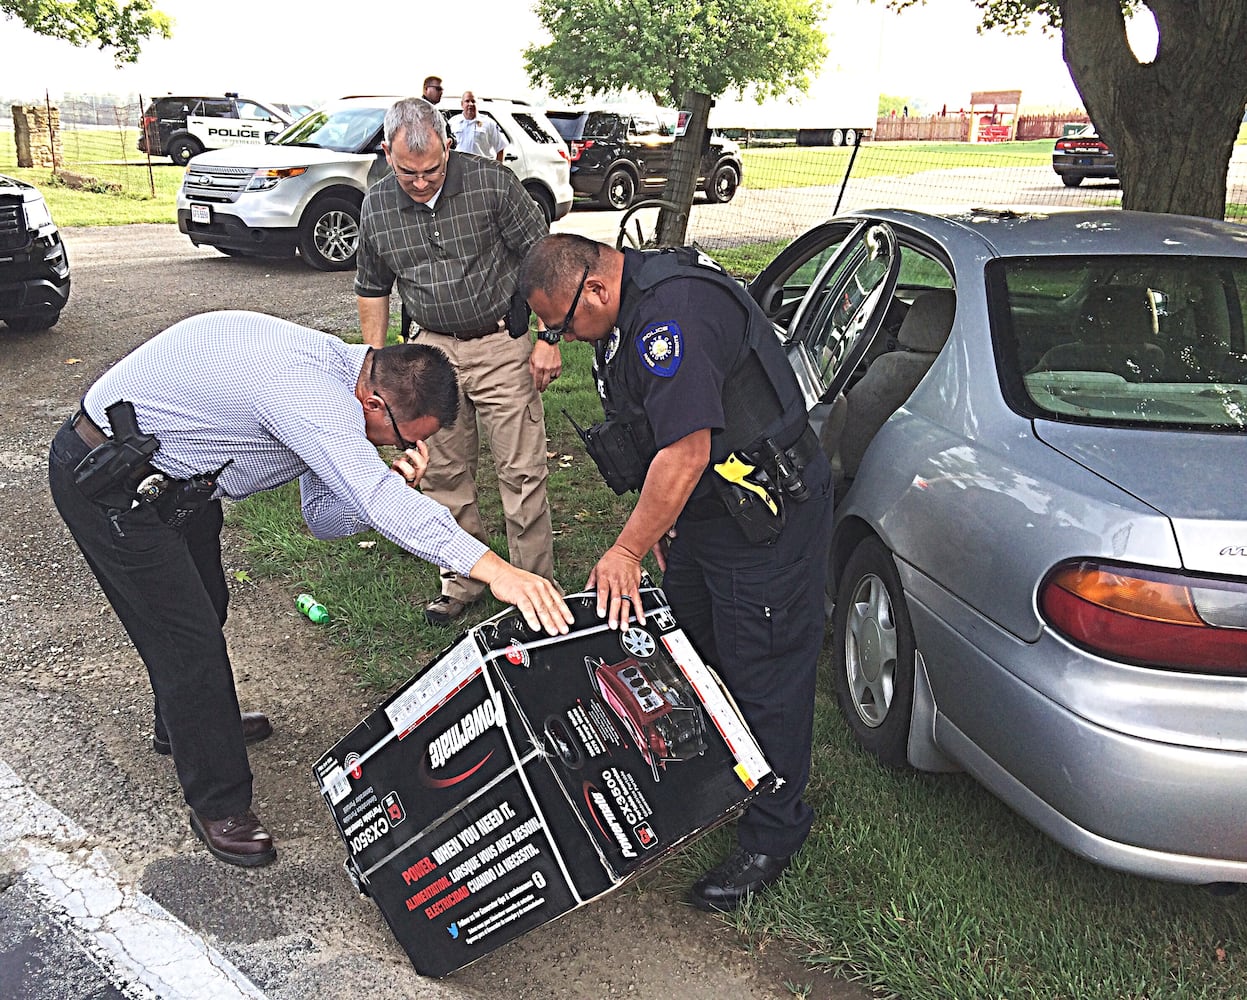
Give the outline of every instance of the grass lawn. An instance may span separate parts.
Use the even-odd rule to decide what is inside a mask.
[[[1026,824],[965,775],[927,775],[883,769],[855,748],[835,707],[826,650],[816,708],[814,766],[808,797],[819,814],[811,839],[780,887],[728,919],[758,947],[773,947],[778,939],[812,964],[835,967],[909,1000],[1229,1000],[1243,996],[1247,972],[1247,910],[1242,896],[1218,897],[1202,889],[1163,884],[1112,873],[1077,859]],[[361,679],[377,702],[445,647],[458,632],[428,627],[418,609],[438,590],[437,571],[373,534],[323,544],[310,538],[299,517],[296,492],[291,487],[232,506],[230,520],[245,530],[249,573],[281,579],[291,601],[302,591],[312,592],[331,610],[331,635],[354,653]],[[564,348],[565,374],[546,394],[556,566],[564,587],[579,590],[598,555],[613,541],[632,504],[606,490],[561,411],[564,407],[583,425],[601,414],[589,377],[589,348],[573,344]],[[726,850],[731,834],[722,829],[669,861],[648,884],[670,893],[675,906],[691,880]],[[481,469],[483,507],[495,550],[505,553],[502,517],[489,461]],[[461,624],[465,627],[501,609],[488,599]]]
[[[152,160],[150,172],[145,155],[136,148],[138,129],[108,130],[66,130],[62,132],[62,144],[65,161],[61,169],[89,179],[86,187],[79,189],[57,181],[50,168],[18,168],[12,131],[0,129],[0,172],[36,184],[44,195],[59,226],[116,225],[139,223],[172,223],[176,221],[175,198],[185,170],[163,157]]]

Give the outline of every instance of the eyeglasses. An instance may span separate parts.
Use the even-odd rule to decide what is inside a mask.
[[[586,265],[572,300],[570,307],[561,324],[546,328],[545,333],[547,337],[556,339],[565,336],[571,328],[573,317],[585,286],[590,267]]]
[[[418,442],[408,442],[403,436],[390,406],[377,390],[373,389],[373,395],[381,400],[386,411],[401,450],[405,451],[418,448]],[[369,375],[369,381],[372,381],[375,368],[375,352],[371,359]]]
[[[408,169],[394,164],[395,173],[414,182],[432,182],[445,173],[448,165],[448,152],[444,147],[441,164],[437,167],[421,171]]]

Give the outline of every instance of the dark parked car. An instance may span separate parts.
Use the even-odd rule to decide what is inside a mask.
[[[14,331],[30,331],[46,329],[55,324],[69,297],[70,279],[68,259],[58,230],[42,195],[32,184],[0,174],[0,318]]]
[[[1076,187],[1086,178],[1117,179],[1117,168],[1114,154],[1098,135],[1093,125],[1088,125],[1079,131],[1056,140],[1053,152],[1053,168],[1066,187]]]
[[[572,186],[577,195],[596,199],[603,206],[619,210],[627,209],[638,196],[657,196],[661,194],[669,173],[675,136],[674,127],[661,121],[657,113],[631,113],[625,110],[605,109],[547,110],[546,114],[566,141],[570,152]],[[700,166],[699,182],[709,202],[729,202],[735,194],[743,173],[739,145],[726,137],[712,134]]]

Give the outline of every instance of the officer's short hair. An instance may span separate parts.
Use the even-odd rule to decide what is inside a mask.
[[[529,299],[534,292],[539,290],[548,295],[563,289],[570,294],[587,266],[591,272],[596,269],[603,244],[576,234],[550,234],[539,240],[528,252],[521,265],[517,284],[520,294]]]
[[[455,369],[444,352],[429,345],[408,343],[388,346],[375,351],[371,379],[375,387],[386,393],[385,399],[393,408],[398,419],[405,422],[428,416],[436,417],[441,428],[451,427],[457,418],[459,409],[459,389]]]
[[[399,100],[387,111],[384,121],[384,135],[386,143],[392,146],[396,135],[402,132],[404,144],[415,154],[427,152],[437,139],[444,145],[447,139],[447,123],[443,114],[423,98],[410,97]]]

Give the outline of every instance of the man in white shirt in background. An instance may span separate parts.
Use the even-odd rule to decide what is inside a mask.
[[[495,121],[490,118],[478,116],[476,99],[472,91],[465,91],[461,99],[462,113],[452,118],[449,123],[449,129],[455,139],[455,148],[462,152],[470,153],[502,162],[504,151],[508,143]]]

